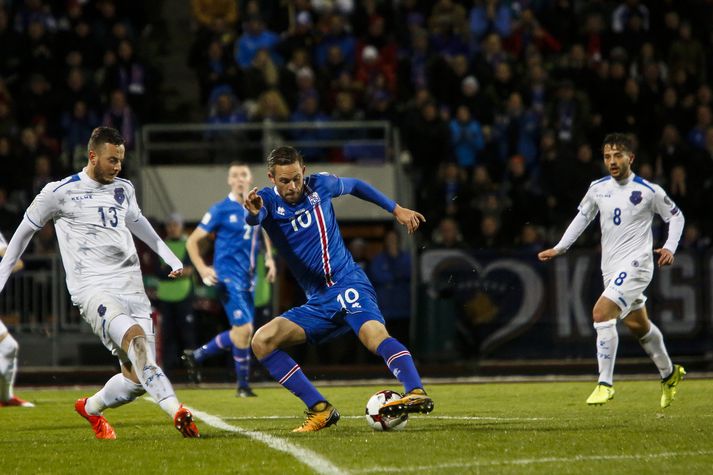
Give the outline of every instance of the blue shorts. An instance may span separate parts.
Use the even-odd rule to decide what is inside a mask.
[[[343,281],[337,282],[333,287],[326,287],[320,292],[314,295],[304,305],[286,311],[282,316],[303,328],[306,334],[308,342],[315,344],[321,344],[331,339],[349,332],[350,328],[357,336],[362,325],[367,321],[374,320],[384,324],[384,319],[378,307],[375,291],[363,271],[359,270]]]
[[[254,310],[254,299],[252,291],[245,291],[230,283],[221,282],[219,285],[219,297],[231,326],[239,326],[253,322]]]

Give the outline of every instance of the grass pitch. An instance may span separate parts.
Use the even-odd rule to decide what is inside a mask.
[[[434,384],[427,387],[436,404],[432,415],[411,417],[405,431],[385,433],[371,431],[364,419],[364,405],[371,394],[381,389],[398,389],[397,385],[326,387],[320,389],[340,411],[343,418],[337,426],[313,434],[295,434],[290,431],[302,422],[301,402],[281,387],[257,388],[258,398],[236,400],[233,389],[179,389],[178,397],[195,411],[202,439],[183,439],[157,405],[143,399],[104,414],[117,431],[116,441],[96,441],[88,424],[73,411],[74,399],[93,393],[97,388],[54,390],[19,390],[20,397],[36,402],[36,409],[0,408],[0,469],[1,473],[143,473],[432,473],[594,473],[711,473],[713,462],[713,380],[685,380],[673,405],[664,411],[659,408],[659,383],[652,381],[618,381],[616,399],[601,407],[589,407],[583,402],[594,387],[594,382],[451,384]]]

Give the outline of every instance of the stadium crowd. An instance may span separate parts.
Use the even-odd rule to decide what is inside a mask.
[[[709,248],[713,234],[713,222],[704,216],[713,199],[713,63],[712,4],[696,0],[625,1],[521,0],[426,1],[350,0],[191,0],[196,35],[187,59],[196,74],[209,123],[386,119],[398,126],[406,153],[402,155],[418,191],[419,209],[432,218],[426,232],[434,246],[447,247],[542,249],[571,218],[589,182],[605,174],[599,158],[599,145],[606,132],[630,132],[637,140],[635,173],[662,185],[685,212],[687,223],[682,249]],[[13,215],[43,184],[80,167],[85,159],[83,147],[93,127],[101,123],[117,127],[130,141],[140,123],[161,118],[150,116],[156,84],[154,69],[137,54],[137,37],[149,21],[141,6],[110,0],[53,2],[28,0],[0,2],[0,177],[0,228],[11,234]],[[595,233],[578,244],[587,246],[599,241]]]

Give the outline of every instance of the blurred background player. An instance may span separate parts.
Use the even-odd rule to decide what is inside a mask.
[[[410,412],[432,412],[434,402],[426,394],[410,353],[402,344],[388,334],[376,300],[376,294],[364,271],[354,262],[341,237],[331,199],[347,193],[376,204],[395,215],[395,219],[413,233],[425,219],[417,212],[403,208],[367,183],[353,178],[341,178],[325,173],[306,176],[303,158],[293,147],[277,147],[268,156],[268,176],[275,187],[250,190],[245,205],[250,214],[247,219],[248,225],[262,224],[307,296],[307,304],[292,309],[270,321],[256,332],[252,345],[254,353],[274,379],[302,400],[308,408],[306,421],[295,432],[317,431],[336,423],[341,416],[305,376],[300,367],[283,349],[306,342],[319,344],[352,330],[369,350],[383,358],[388,368],[404,386],[405,396],[381,407],[384,415],[395,415]]]
[[[0,319],[0,407],[16,406],[29,407],[34,407],[33,403],[24,400],[14,395],[13,388],[18,365],[18,360],[19,344],[9,333],[7,328]],[[0,234],[0,258],[4,257],[7,246],[7,242],[1,232]],[[22,261],[18,259],[13,267],[12,272],[16,272],[22,269],[24,265]]]
[[[252,186],[252,177],[249,167],[241,162],[234,162],[229,166],[227,182],[231,191],[225,199],[213,205],[189,237],[186,245],[189,255],[204,283],[209,286],[219,285],[221,302],[231,326],[230,330],[222,332],[204,345],[194,350],[185,350],[183,358],[192,379],[196,382],[200,381],[198,365],[208,358],[228,351],[232,352],[237,380],[237,397],[251,397],[255,396],[249,385],[251,355],[250,344],[253,333],[255,272],[260,228],[248,225],[245,220],[247,212],[243,205],[245,194]],[[213,266],[207,265],[201,254],[199,244],[211,234],[215,232],[215,245]],[[269,283],[275,280],[275,264],[272,254],[272,248],[269,238],[263,232],[265,245],[265,265]]]
[[[156,295],[157,305],[160,315],[162,368],[170,375],[175,368],[179,366],[180,357],[184,348],[193,348],[196,344],[196,326],[193,311],[193,267],[188,256],[186,246],[187,238],[184,231],[184,219],[179,213],[174,212],[169,215],[165,222],[166,235],[164,240],[169,249],[180,259],[183,265],[183,275],[175,278],[170,277],[171,268],[163,259],[159,259],[157,268],[158,286]]]
[[[8,245],[5,256],[0,263],[0,292],[4,286],[12,269],[32,238],[50,219],[54,221],[69,293],[82,316],[102,342],[121,362],[121,372],[109,379],[103,388],[91,397],[77,400],[74,409],[91,424],[97,439],[116,439],[115,431],[102,415],[103,409],[119,407],[147,392],[173,420],[174,426],[186,437],[199,437],[191,412],[179,403],[170,382],[155,361],[155,346],[150,303],[145,293],[132,233],[138,237],[171,266],[171,277],[182,275],[182,264],[159,237],[139,209],[132,183],[117,176],[121,170],[125,154],[125,140],[116,129],[101,126],[93,131],[88,144],[88,164],[82,171],[59,182],[51,182],[36,196]]]
[[[635,158],[631,139],[625,134],[610,134],[605,137],[602,148],[604,163],[611,175],[593,182],[579,206],[579,212],[567,229],[559,243],[553,248],[540,252],[537,257],[542,261],[547,261],[567,251],[599,212],[600,216],[602,254],[601,267],[605,289],[593,308],[593,319],[597,337],[596,347],[599,370],[598,384],[586,402],[591,405],[601,405],[614,397],[613,374],[618,343],[617,318],[621,319],[640,343],[660,372],[662,392],[660,403],[662,408],[668,407],[675,396],[679,384],[686,373],[683,367],[672,363],[665,346],[662,333],[654,323],[649,320],[645,305],[646,297],[643,293],[651,281],[654,270],[653,252],[659,255],[657,263],[659,267],[672,264],[684,226],[683,214],[662,188],[635,175],[630,168]],[[652,222],[655,213],[669,224],[667,240],[663,246],[653,251]]]

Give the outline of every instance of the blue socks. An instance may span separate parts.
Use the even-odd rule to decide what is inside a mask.
[[[380,344],[377,349],[377,354],[383,358],[388,368],[403,385],[406,394],[414,389],[423,387],[421,380],[410,353],[396,338],[389,337]]]
[[[312,408],[315,404],[326,400],[306,377],[297,363],[285,352],[281,350],[275,350],[260,361],[275,380],[303,401],[308,408]]]
[[[238,386],[241,388],[245,388],[249,387],[249,378],[251,357],[250,352],[251,352],[250,348],[240,348],[233,346],[232,351],[236,374],[238,379]]]
[[[218,335],[206,344],[195,350],[193,355],[197,363],[201,363],[206,359],[212,357],[225,351],[230,351],[233,346],[229,336],[230,331],[224,331]]]

